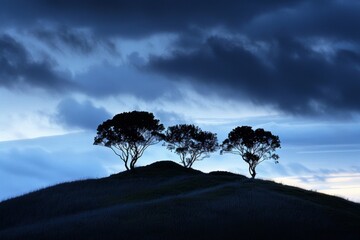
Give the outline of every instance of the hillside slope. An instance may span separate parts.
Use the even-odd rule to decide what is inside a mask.
[[[138,168],[135,174],[124,172],[106,178],[86,180],[60,184],[0,203],[0,239],[197,239],[248,238],[257,239],[261,238],[282,239],[360,239],[360,205],[340,198],[283,185],[268,181],[248,179],[244,176],[222,172],[215,172],[207,174],[191,169],[186,169],[175,163],[168,161],[164,161]]]

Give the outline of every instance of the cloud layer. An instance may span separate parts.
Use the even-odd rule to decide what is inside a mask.
[[[287,38],[278,39],[271,42],[261,42],[266,48],[255,42],[245,43],[242,39],[217,37],[208,38],[197,50],[191,52],[179,51],[173,51],[171,55],[167,57],[151,56],[148,66],[150,69],[170,75],[184,77],[196,82],[200,85],[212,84],[225,89],[230,93],[232,98],[248,98],[254,101],[275,106],[287,112],[298,114],[314,114],[344,112],[359,112],[360,108],[358,104],[360,98],[358,94],[360,87],[359,76],[360,78],[359,65],[360,55],[355,51],[347,49],[337,49],[329,59],[321,53],[316,52],[306,43]]]
[[[187,82],[204,95],[209,91],[223,97],[239,100],[246,99],[258,104],[270,106],[287,113],[302,115],[348,116],[359,113],[360,69],[360,46],[358,42],[360,35],[355,29],[360,28],[360,4],[356,1],[342,1],[338,0],[326,1],[256,1],[195,1],[190,4],[186,1],[125,1],[119,0],[97,1],[78,1],[74,2],[33,0],[27,6],[27,11],[23,10],[23,1],[4,1],[1,11],[3,28],[19,31],[30,29],[31,34],[41,43],[53,50],[65,48],[72,50],[74,54],[97,54],[93,50],[100,46],[108,52],[122,52],[115,43],[123,39],[144,39],[162,34],[171,34],[173,41],[165,43],[166,54],[155,52],[148,56],[124,59],[126,64],[101,63],[80,75],[67,76],[55,70],[54,64],[63,65],[60,59],[33,61],[28,50],[13,37],[8,35],[1,35],[0,40],[1,85],[8,88],[23,84],[48,89],[66,89],[97,97],[127,93],[146,99],[155,98],[175,88],[166,86],[171,83]],[[143,77],[152,72],[151,79]],[[118,75],[123,80],[113,80]],[[130,66],[135,65],[137,69]]]
[[[45,21],[59,23],[79,27],[89,27],[93,29],[98,33],[104,35],[119,35],[123,37],[136,38],[148,36],[156,33],[179,32],[186,31],[194,27],[208,28],[219,26],[225,26],[231,28],[237,28],[255,16],[293,5],[302,1],[285,1],[283,0],[274,2],[262,1],[242,1],[228,0],[223,2],[202,0],[194,1],[167,1],[159,0],[155,1],[139,0],[132,1],[120,0],[96,0],[90,1],[82,0],[74,2],[58,1],[32,0],[31,4],[27,4],[26,12],[21,6],[25,3],[21,0],[17,0],[11,1],[9,0],[4,2],[5,7],[0,10],[2,17],[12,23],[18,25],[25,25],[34,24],[40,21]]]
[[[84,129],[95,130],[99,124],[111,117],[111,114],[101,107],[96,107],[89,101],[79,102],[74,99],[70,98],[66,98],[59,103],[57,107],[57,112],[54,117],[54,120],[61,125],[70,128],[77,128]]]
[[[3,33],[0,37],[0,86],[13,89],[22,89],[41,88],[53,91],[54,92],[59,92],[63,91],[67,88],[72,88],[71,83],[66,78],[66,74],[55,71],[53,63],[50,59],[45,58],[40,61],[35,61],[25,46],[24,46],[12,37]]]

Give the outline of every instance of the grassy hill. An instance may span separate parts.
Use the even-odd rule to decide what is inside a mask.
[[[135,173],[123,172],[106,178],[77,181],[61,184],[5,201],[0,203],[0,239],[221,239],[225,238],[238,239],[360,239],[360,205],[340,198],[279,184],[269,181],[249,179],[243,176],[224,172],[214,172],[206,174],[196,170],[186,169],[175,163],[163,160],[144,167],[137,168]]]

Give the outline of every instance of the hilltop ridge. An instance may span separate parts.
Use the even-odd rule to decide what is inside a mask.
[[[161,161],[136,169],[135,173],[123,172],[104,178],[84,180],[60,184],[1,202],[0,207],[0,239],[167,239],[215,239],[236,237],[258,239],[271,236],[272,239],[357,239],[360,235],[360,205],[340,198],[258,179],[249,179],[241,175],[218,171],[207,174],[197,170],[184,168],[178,164],[170,161]]]
[[[144,166],[138,167],[134,169],[134,172],[130,171],[126,171],[111,175],[110,177],[122,177],[135,176],[142,177],[147,176],[162,177],[166,176],[167,177],[174,177],[180,175],[203,174],[205,174],[203,172],[190,168],[186,168],[177,163],[174,162],[170,160],[164,160],[160,161],[157,161],[146,166]]]

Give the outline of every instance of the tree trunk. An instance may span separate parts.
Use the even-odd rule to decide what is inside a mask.
[[[130,165],[131,172],[132,171],[134,171],[135,167],[135,163],[136,163],[138,159],[139,158],[135,157],[131,160]]]
[[[190,162],[187,166],[187,168],[191,168],[193,163],[194,162]]]
[[[249,172],[252,177],[252,179],[254,179],[256,175],[255,167],[252,167],[250,164],[249,167]]]
[[[127,163],[123,164],[125,165],[127,171],[129,171],[130,170],[128,166],[127,167]]]
[[[127,171],[129,171],[130,170],[128,166],[128,158],[125,159],[121,157],[120,158],[124,163],[124,165]]]

